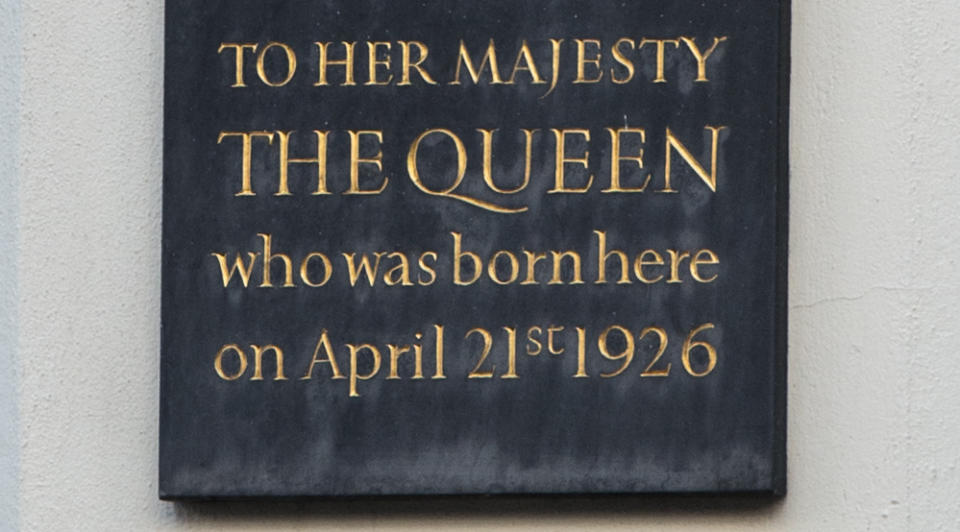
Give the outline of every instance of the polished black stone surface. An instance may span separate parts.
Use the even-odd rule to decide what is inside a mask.
[[[691,493],[785,493],[788,2],[754,0],[394,2],[241,0],[196,2],[167,0],[159,496],[170,499],[253,497],[442,494]],[[316,157],[315,129],[327,132],[326,192],[317,196],[318,165],[291,163],[287,195],[278,195],[280,150],[287,131],[291,159]],[[454,282],[454,235],[484,262],[477,281],[464,287]],[[483,133],[492,129],[491,182],[504,190],[524,183],[526,128],[531,131],[529,184],[516,194],[496,194],[483,180]],[[619,164],[622,188],[639,188],[650,175],[645,192],[611,193],[611,133],[623,127],[621,158],[642,154],[643,169],[627,158]],[[502,83],[494,83],[488,63],[475,84],[465,66],[454,81],[461,41],[477,67],[492,38]],[[329,60],[344,59],[344,41],[354,43],[354,85],[345,85],[344,66],[330,65],[327,85],[319,85],[319,42],[329,42]],[[458,170],[454,139],[439,131],[426,136],[416,153],[420,187],[411,177],[407,158],[418,135],[443,128],[459,139],[466,154],[463,182],[448,195]],[[582,130],[566,133],[566,188],[588,188],[584,193],[555,193],[557,136],[551,129]],[[225,288],[217,252],[230,264],[257,253],[246,289],[237,271]],[[362,276],[351,286],[349,262],[383,253],[373,287]],[[357,158],[383,161],[358,163],[358,190],[385,189],[379,194],[343,194],[351,189],[350,131],[380,131],[357,135]],[[270,132],[250,139],[251,196],[243,193],[242,132]],[[627,255],[624,284],[618,255],[610,255],[602,284],[598,265],[601,232],[607,248]],[[632,363],[604,358],[597,341],[610,326],[606,347],[611,358],[634,346]],[[698,62],[686,38],[702,53],[720,38],[698,83]],[[264,235],[270,237],[272,287],[264,287]],[[714,136],[708,126],[718,127],[715,192],[708,184]],[[368,84],[370,47],[382,63],[375,74],[388,85]],[[551,251],[578,253],[583,283],[576,284],[572,258],[555,258]],[[409,84],[403,84],[404,51],[431,78],[411,66]],[[298,60],[291,79],[285,49],[270,42],[285,43]],[[463,259],[461,281],[475,277],[471,258]],[[436,368],[438,331],[442,329],[443,370]],[[237,51],[243,54],[243,88],[237,86]],[[477,367],[486,334],[490,333],[490,355]],[[671,272],[671,251],[690,254]],[[336,362],[311,364],[314,354],[325,359],[328,345]],[[400,351],[394,380],[389,343]],[[276,350],[283,350],[283,380],[278,380]],[[258,381],[254,345],[264,352]],[[667,153],[671,154],[671,184],[664,181]],[[414,367],[418,348],[422,355],[421,379]],[[663,47],[662,77],[658,75],[658,45]]]

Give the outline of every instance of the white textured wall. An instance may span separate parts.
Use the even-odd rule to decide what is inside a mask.
[[[0,125],[0,508],[0,528],[31,530],[263,530],[417,530],[426,525],[465,530],[505,527],[546,530],[620,529],[705,530],[960,530],[960,324],[960,146],[959,4],[954,0],[794,0],[790,296],[789,495],[779,503],[663,501],[510,501],[177,505],[156,500],[161,166],[162,4],[141,1],[0,0]]]
[[[7,39],[8,45],[0,47],[0,524],[18,522],[18,489],[19,441],[17,407],[17,362],[15,357],[17,341],[17,257],[16,253],[18,210],[18,183],[19,149],[18,145],[21,51],[17,45],[20,41],[20,0],[0,0],[0,35]]]

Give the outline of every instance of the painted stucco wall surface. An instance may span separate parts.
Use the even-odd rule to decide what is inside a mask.
[[[127,1],[0,0],[0,67],[0,400],[0,528],[14,530],[416,530],[428,527],[453,530],[871,530],[960,531],[960,363],[956,354],[960,335],[960,146],[960,60],[960,4],[953,0],[795,0],[792,89],[789,386],[789,494],[780,502],[672,500],[501,500],[182,505],[157,500],[157,447],[163,19],[161,2]]]

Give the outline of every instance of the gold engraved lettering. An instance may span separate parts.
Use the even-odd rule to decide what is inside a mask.
[[[454,244],[453,260],[454,274],[454,284],[461,286],[469,286],[478,280],[482,273],[482,262],[480,258],[477,254],[467,251],[461,251],[462,241],[462,234],[455,232],[451,232]],[[463,279],[461,271],[462,268],[461,263],[463,258],[469,258],[473,264],[473,276],[468,280]]]
[[[407,169],[409,177],[417,188],[428,195],[451,198],[494,212],[505,213],[514,213],[525,212],[529,208],[509,208],[496,205],[474,198],[453,193],[461,184],[465,175],[467,163],[467,156],[465,146],[458,136],[448,129],[430,129],[418,136],[411,145],[407,159]],[[442,134],[453,140],[457,155],[457,165],[456,176],[452,184],[445,189],[437,190],[430,189],[422,180],[418,168],[419,147],[423,140],[431,134]]]
[[[343,194],[348,195],[373,195],[380,194],[387,186],[389,181],[388,177],[384,176],[380,188],[373,190],[360,188],[359,177],[359,164],[367,164],[375,166],[377,170],[382,171],[382,150],[378,147],[377,153],[372,157],[360,158],[360,140],[362,136],[368,136],[375,137],[378,143],[382,145],[383,139],[382,131],[376,130],[362,130],[360,131],[348,131],[350,139],[350,188]]]
[[[620,38],[611,48],[611,53],[615,61],[621,65],[626,69],[627,73],[626,78],[618,78],[613,67],[610,70],[611,81],[616,84],[625,84],[630,82],[633,78],[635,74],[635,69],[633,62],[624,55],[620,48],[622,44],[627,44],[632,51],[635,47],[635,41],[628,38]]]
[[[389,53],[391,49],[391,42],[371,42],[367,41],[368,53],[368,81],[363,85],[387,85],[392,81],[394,77],[392,73],[384,80],[378,80],[378,67],[383,66],[389,71],[391,67],[391,57]],[[384,47],[388,53],[385,59],[378,59],[378,48]]]
[[[235,82],[231,87],[236,88],[243,87],[247,87],[244,81],[244,58],[243,51],[249,49],[252,53],[256,52],[258,45],[254,43],[227,43],[223,42],[218,49],[218,54],[220,54],[226,49],[233,49],[235,56]]]
[[[660,192],[673,193],[678,192],[671,187],[671,174],[672,168],[671,155],[674,148],[701,179],[712,191],[716,193],[718,146],[719,132],[727,127],[704,126],[706,130],[710,131],[712,135],[711,156],[711,170],[709,174],[682,143],[676,138],[671,130],[667,128],[666,133],[665,186]]]
[[[260,253],[247,252],[250,259],[249,264],[244,264],[241,253],[237,254],[233,265],[228,268],[226,254],[211,253],[218,261],[220,268],[222,277],[223,285],[226,288],[232,279],[235,272],[239,275],[241,281],[244,287],[248,286],[255,262]]]
[[[577,164],[582,165],[586,170],[588,166],[589,151],[585,151],[582,158],[567,158],[566,153],[565,143],[567,135],[579,135],[588,143],[590,139],[590,131],[583,129],[550,129],[554,133],[556,144],[556,153],[555,184],[554,188],[548,191],[547,194],[562,193],[585,193],[592,185],[594,176],[590,174],[586,185],[581,188],[568,188],[565,183],[565,168],[566,164]]]
[[[411,69],[415,69],[423,80],[429,84],[436,85],[437,83],[421,65],[427,59],[429,51],[426,45],[418,41],[398,41],[401,46],[402,58],[402,77],[397,86],[403,86],[412,85],[410,73]],[[416,48],[418,52],[418,58],[414,61],[411,60],[411,46]]]
[[[330,279],[332,275],[332,264],[329,258],[322,253],[316,252],[311,252],[302,261],[300,269],[300,277],[304,284],[313,288],[324,286]],[[309,273],[310,260],[317,258],[322,262],[324,269],[323,279],[317,283],[310,280]]]
[[[715,348],[707,342],[703,341],[693,341],[693,337],[702,331],[709,330],[715,328],[714,323],[706,323],[692,330],[686,339],[682,351],[682,362],[686,371],[693,377],[701,378],[712,372],[716,366],[717,362],[717,353]],[[694,370],[691,361],[691,351],[698,347],[703,348],[707,353],[708,360],[707,367],[702,371],[698,372]]]
[[[525,279],[519,284],[524,285],[531,285],[538,284],[535,275],[535,266],[538,261],[546,259],[546,253],[537,253],[523,249],[523,252],[526,257],[526,262],[527,266],[526,270],[527,274]]]
[[[267,345],[262,347],[255,345],[250,345],[254,352],[254,376],[249,380],[254,381],[263,380],[262,369],[262,362],[263,354],[268,351],[272,351],[275,356],[276,372],[274,380],[277,381],[287,380],[284,374],[284,364],[283,353],[281,349],[274,345]]]
[[[238,136],[242,138],[242,186],[241,191],[235,194],[235,196],[254,196],[256,195],[252,188],[251,165],[252,167],[252,142],[253,138],[264,138],[268,139],[268,144],[272,144],[274,136],[274,132],[264,131],[238,132],[225,131],[221,131],[218,137],[217,144],[219,145],[226,138]]]
[[[576,327],[577,339],[577,367],[578,365],[577,373],[572,377],[577,378],[589,378],[586,369],[586,330],[581,327]]]
[[[656,370],[653,369],[666,350],[668,343],[668,337],[666,332],[663,328],[657,327],[646,327],[641,333],[639,337],[641,340],[649,334],[653,333],[658,339],[658,348],[657,352],[651,361],[641,374],[640,377],[666,377],[669,375],[672,365],[668,362],[665,368]]]
[[[554,333],[558,333],[564,330],[564,326],[549,326],[547,330],[548,334],[548,339],[547,344],[548,348],[548,352],[553,355],[559,355],[564,352],[564,348],[556,348],[554,344]]]
[[[371,264],[370,256],[365,253],[361,255],[358,265],[355,259],[356,253],[342,253],[348,268],[349,279],[351,287],[355,286],[362,275],[366,278],[370,287],[374,286],[376,280],[381,259],[386,253],[382,252],[375,252],[373,263]]]
[[[507,334],[508,350],[508,368],[507,372],[501,375],[501,379],[515,379],[519,378],[517,374],[516,364],[517,346],[517,332],[516,328],[506,327],[502,327]]]
[[[318,80],[313,86],[324,86],[329,85],[327,75],[327,67],[331,65],[340,66],[344,66],[344,71],[345,81],[341,84],[344,86],[351,86],[356,85],[354,78],[354,60],[355,42],[341,42],[345,52],[344,60],[330,60],[328,57],[328,49],[331,42],[315,42],[319,55],[319,69]]]
[[[564,40],[562,39],[550,39],[552,50],[552,73],[550,86],[548,90],[540,99],[544,98],[553,92],[557,85],[559,79],[560,67],[560,57],[561,45]]]
[[[505,285],[513,283],[519,277],[519,263],[516,257],[508,251],[504,250],[500,250],[493,255],[488,265],[487,272],[491,280],[500,285]],[[510,269],[510,273],[507,279],[500,279],[497,272],[497,262],[500,257],[507,257]]]
[[[438,255],[436,252],[428,251],[420,255],[418,262],[420,273],[424,273],[428,275],[428,277],[425,281],[418,273],[418,284],[421,286],[428,286],[433,284],[437,278],[436,270],[426,263],[427,259],[429,259],[435,264],[438,259]]]
[[[245,372],[248,366],[248,362],[246,356],[237,344],[229,344],[222,347],[218,352],[215,359],[214,364],[215,369],[219,377],[224,380],[230,381],[234,381],[240,378]],[[223,370],[223,356],[229,351],[236,353],[239,361],[239,367],[236,373],[229,375]]]
[[[606,128],[611,138],[611,150],[610,187],[601,192],[606,193],[635,192],[644,192],[652,176],[648,171],[646,178],[641,186],[637,188],[622,188],[620,180],[620,169],[621,161],[630,161],[635,162],[638,168],[643,168],[643,158],[644,151],[641,147],[635,156],[621,156],[621,134],[636,134],[640,135],[640,142],[645,144],[645,130],[638,128],[622,128],[618,129],[610,128]]]
[[[387,344],[390,354],[390,366],[389,375],[385,378],[388,380],[396,380],[400,379],[398,372],[398,361],[400,356],[411,351],[411,347],[407,345],[402,346],[398,346],[391,344]],[[417,370],[419,373],[421,362],[420,357],[416,357],[416,362]]]
[[[293,278],[293,269],[290,257],[282,253],[273,254],[271,251],[271,245],[272,237],[268,234],[258,233],[258,235],[263,241],[263,266],[262,281],[259,287],[264,288],[274,287],[271,280],[271,265],[274,260],[280,259],[284,266],[284,282],[283,287],[294,287]]]
[[[581,258],[579,254],[574,251],[568,251],[563,252],[555,251],[551,251],[553,264],[553,275],[548,284],[553,285],[560,284],[564,284],[562,277],[562,262],[563,258],[568,258],[572,261],[573,277],[569,284],[573,285],[580,284],[584,284],[581,274]]]
[[[491,368],[488,372],[479,370],[486,360],[491,350],[492,344],[492,336],[490,332],[482,328],[473,328],[467,332],[464,338],[466,339],[475,333],[481,336],[483,343],[481,354],[477,363],[473,369],[468,375],[468,379],[484,379],[493,377],[493,373],[496,368],[495,364],[491,364]]]
[[[489,43],[479,67],[475,68],[465,44],[463,40],[460,41],[459,55],[456,68],[454,81],[450,82],[450,85],[460,85],[460,75],[462,66],[466,66],[469,75],[475,84],[479,84],[480,78],[485,68],[489,65],[491,76],[491,84],[504,84],[500,76],[494,40],[490,39]]]
[[[435,333],[435,372],[431,379],[438,380],[446,379],[444,372],[444,326],[437,324],[434,325]]]
[[[634,264],[634,273],[638,280],[646,284],[650,284],[657,283],[665,277],[662,273],[654,278],[648,278],[644,273],[643,267],[648,266],[660,266],[664,265],[664,261],[661,255],[654,250],[648,249],[640,253],[636,258]],[[648,255],[653,258],[647,259]]]
[[[411,281],[409,261],[403,253],[397,252],[392,252],[386,258],[397,260],[397,264],[385,272],[384,279],[384,283],[389,286],[394,286],[399,284],[403,286],[413,286],[414,283]]]
[[[411,145],[407,159],[408,173],[412,182],[422,191],[430,195],[443,196],[449,196],[459,186],[463,179],[466,171],[467,157],[465,148],[458,136],[451,131],[446,129],[430,129],[420,134]],[[452,185],[446,189],[438,191],[428,188],[421,180],[418,168],[417,162],[420,143],[431,134],[441,134],[445,135],[453,141],[457,152],[457,166],[456,177]]]
[[[278,196],[291,195],[288,184],[289,164],[317,164],[317,189],[312,195],[324,195],[329,194],[326,181],[327,167],[327,140],[329,132],[316,130],[313,131],[317,139],[316,158],[289,158],[289,145],[290,137],[295,131],[278,131],[276,133],[279,140],[280,162],[279,166],[280,172],[278,191],[273,195]]]
[[[679,283],[683,282],[679,277],[678,271],[680,266],[684,260],[690,258],[690,253],[686,252],[679,252],[672,249],[668,249],[667,252],[670,257],[670,261],[671,275],[667,282],[671,284]]]
[[[619,259],[621,267],[620,274],[620,278],[616,284],[630,284],[628,260],[627,256],[624,252],[615,249],[607,252],[606,247],[606,232],[597,230],[593,233],[597,235],[598,259],[598,268],[596,284],[606,284],[606,268],[607,262],[611,256],[615,256]]]
[[[690,272],[692,277],[697,281],[703,283],[710,283],[717,279],[718,275],[715,274],[710,277],[706,278],[701,277],[699,267],[705,265],[714,265],[719,264],[719,258],[714,252],[708,249],[699,250],[690,262]]]
[[[695,39],[690,37],[679,37],[687,46],[697,61],[698,67],[698,75],[695,82],[707,82],[708,80],[706,73],[706,65],[707,61],[720,43],[727,40],[726,36],[721,37],[714,37],[714,41],[711,47],[702,53],[695,43]]]
[[[320,337],[317,343],[308,369],[305,374],[300,380],[311,380],[314,368],[318,364],[329,363],[332,374],[332,379],[343,379],[347,378],[340,372],[329,338],[327,329],[323,329]],[[325,350],[326,358],[318,358],[321,348]]]
[[[262,82],[267,85],[273,87],[279,87],[288,84],[293,78],[297,68],[297,62],[295,53],[289,46],[283,43],[275,42],[271,42],[262,48],[258,56],[256,66],[258,75]],[[268,79],[264,66],[266,53],[274,47],[280,47],[285,53],[287,60],[287,75],[282,81],[274,82]]]
[[[573,83],[577,84],[588,83],[598,83],[603,77],[603,72],[600,68],[601,54],[600,49],[602,43],[598,40],[589,39],[585,40],[579,39],[574,39],[577,46],[577,76]],[[596,70],[596,77],[591,78],[587,78],[585,74],[585,68],[587,64],[593,65]],[[596,55],[590,58],[586,58],[586,45],[596,46]]]
[[[541,327],[533,326],[527,330],[527,339],[528,343],[526,351],[527,355],[532,356],[537,356],[543,351],[543,345],[539,339],[541,336],[543,331]],[[534,337],[534,333],[536,333],[537,338]]]
[[[346,344],[350,354],[350,369],[349,392],[349,397],[359,397],[357,390],[357,384],[358,380],[370,380],[379,372],[381,365],[381,355],[379,351],[375,346],[368,344],[362,344],[358,346],[353,344]],[[373,362],[373,366],[369,373],[365,374],[358,373],[358,354],[363,351],[367,351],[371,354]]]
[[[633,336],[629,330],[619,325],[614,325],[604,329],[598,338],[598,348],[602,356],[607,359],[612,361],[623,360],[621,367],[614,371],[607,373],[600,373],[601,378],[613,378],[623,373],[633,361],[635,348]],[[615,356],[610,353],[607,339],[609,334],[615,330],[623,336],[625,344],[624,350]]]
[[[523,182],[515,188],[511,189],[501,189],[493,182],[492,171],[492,153],[493,135],[498,130],[476,129],[481,133],[483,149],[483,161],[482,170],[483,178],[488,187],[495,192],[502,194],[514,194],[520,192],[526,188],[530,182],[532,161],[532,143],[534,134],[539,130],[532,130],[522,129],[525,136],[525,169]]]
[[[413,345],[415,361],[415,370],[413,376],[410,378],[413,380],[420,380],[424,379],[422,367],[422,357],[423,359],[422,345],[418,343],[414,344]],[[423,337],[418,333],[417,338],[419,339]]]
[[[528,44],[526,40],[522,40],[522,45],[518,53],[508,84],[514,84],[518,71],[525,71],[529,72],[533,84],[545,84],[546,82],[541,77],[538,71]]]
[[[637,49],[641,49],[646,45],[652,43],[656,43],[656,78],[654,79],[654,83],[664,83],[667,81],[664,75],[665,44],[671,44],[676,49],[679,45],[679,41],[675,39],[648,39],[644,38],[637,47]]]

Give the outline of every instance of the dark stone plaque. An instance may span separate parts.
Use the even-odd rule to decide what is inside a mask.
[[[784,493],[785,483],[788,2],[775,0],[511,1],[460,2],[243,0],[195,2],[168,0],[166,18],[162,333],[159,485],[161,498],[201,498],[444,494],[684,493]]]

